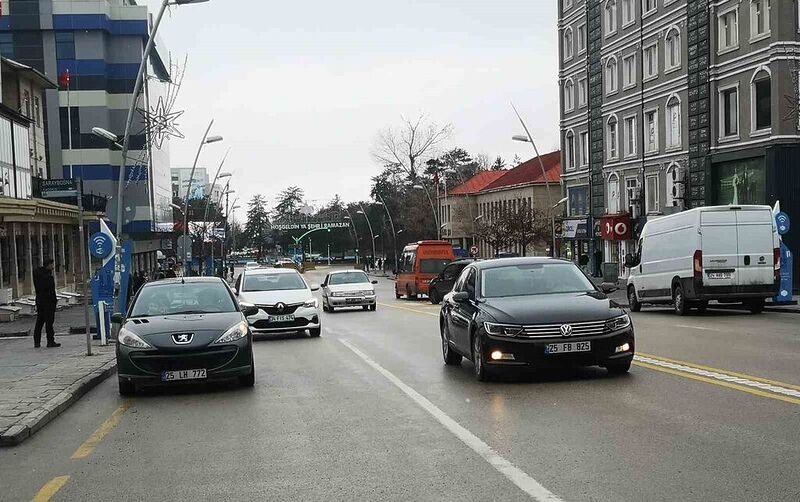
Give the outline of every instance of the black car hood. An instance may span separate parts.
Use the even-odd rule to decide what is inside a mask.
[[[567,293],[510,297],[485,299],[482,305],[483,310],[500,323],[519,324],[552,324],[570,322],[578,322],[609,319],[624,313],[620,306],[601,292],[581,292],[579,293]]]
[[[128,319],[122,327],[139,336],[156,349],[161,349],[173,351],[192,350],[208,346],[218,339],[226,330],[245,319],[241,312],[166,315]],[[191,343],[183,345],[175,344],[172,334],[193,334]]]

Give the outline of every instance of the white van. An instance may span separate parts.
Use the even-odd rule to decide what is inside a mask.
[[[754,313],[762,312],[765,298],[775,295],[779,286],[780,261],[779,238],[770,206],[742,205],[701,207],[666,216],[649,219],[643,228],[635,256],[626,256],[626,265],[631,269],[626,290],[631,310],[639,312],[642,304],[672,303],[677,314],[684,315],[693,307],[703,310],[711,299],[729,303],[742,302]]]

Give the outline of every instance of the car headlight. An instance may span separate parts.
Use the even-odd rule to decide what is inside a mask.
[[[623,329],[631,325],[631,320],[628,314],[623,314],[623,315],[616,317],[606,321],[606,329],[609,331],[617,331]]]
[[[344,297],[348,295],[346,292],[332,292],[331,295],[333,297]]]
[[[371,296],[375,295],[375,294],[374,290],[366,290],[360,292],[360,295],[365,296]]]
[[[524,330],[522,326],[501,324],[488,322],[484,322],[484,327],[487,333],[491,335],[502,336],[508,336],[513,337],[521,334]]]
[[[243,321],[239,322],[230,328],[221,336],[213,343],[227,343],[235,341],[245,337],[249,331],[249,326],[247,322]]]
[[[315,298],[312,299],[307,301],[303,304],[303,307],[310,308],[317,308],[318,306],[318,300]]]
[[[120,344],[128,347],[141,349],[152,348],[152,346],[145,341],[140,337],[132,332],[124,328],[121,328],[118,334],[117,341]]]

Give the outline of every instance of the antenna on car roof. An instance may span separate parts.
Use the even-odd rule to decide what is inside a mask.
[[[181,283],[182,285],[185,284],[185,280],[183,275],[181,275]]]

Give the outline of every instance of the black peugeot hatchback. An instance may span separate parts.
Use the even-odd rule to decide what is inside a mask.
[[[116,351],[120,394],[126,395],[133,394],[138,386],[170,385],[234,379],[244,386],[253,386],[255,379],[252,336],[246,317],[253,312],[242,311],[232,292],[222,279],[214,277],[192,277],[154,281],[143,286],[133,301],[125,318],[120,313],[113,316],[113,322],[122,323],[117,340]]]
[[[450,294],[445,296],[440,315],[440,330],[444,360],[447,365],[459,365],[463,356],[472,360],[476,377],[482,381],[490,378],[493,372],[512,367],[604,366],[612,374],[628,372],[634,356],[634,329],[630,318],[624,310],[595,286],[577,266],[568,261],[549,258],[507,258],[472,263],[463,270]]]

